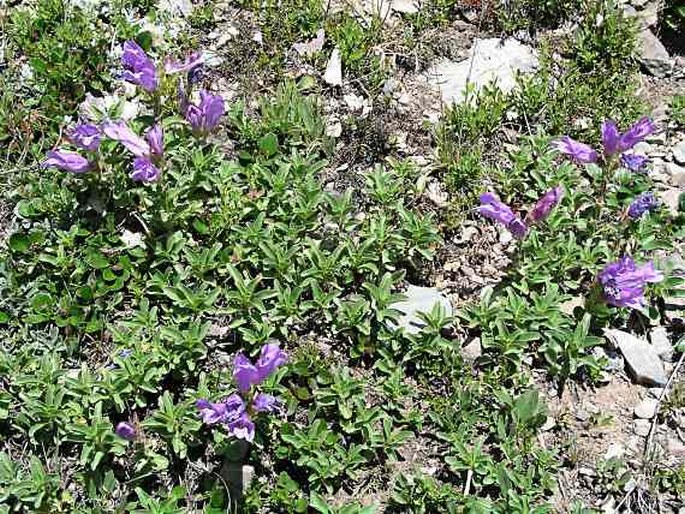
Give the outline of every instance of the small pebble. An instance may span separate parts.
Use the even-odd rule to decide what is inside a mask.
[[[648,397],[641,401],[634,409],[634,413],[637,418],[644,419],[650,419],[654,417],[658,405],[658,401],[656,399]]]
[[[633,424],[633,430],[635,434],[642,437],[646,437],[648,435],[650,428],[650,421],[643,419],[636,419]]]

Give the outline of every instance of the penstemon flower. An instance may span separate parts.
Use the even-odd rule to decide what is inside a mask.
[[[643,140],[649,135],[655,132],[657,128],[655,124],[647,117],[643,117],[630,127],[625,133],[621,134],[616,125],[612,120],[608,120],[603,123],[601,129],[601,134],[604,157],[611,156],[619,152],[623,153],[632,148],[639,142]],[[590,163],[596,162],[599,156],[596,150],[586,144],[574,140],[568,136],[563,136],[557,140],[553,144],[559,151],[570,156],[579,162]],[[628,160],[633,164],[637,163],[634,160],[630,161],[632,157]]]
[[[585,163],[592,163],[597,161],[598,157],[598,153],[590,146],[574,140],[568,136],[564,136],[554,142],[554,146],[561,152],[570,156],[577,161]]]
[[[630,256],[626,256],[616,262],[609,264],[601,271],[598,277],[599,281],[602,286],[604,298],[607,303],[619,307],[628,307],[638,309],[645,307],[644,291],[647,283],[657,283],[663,280],[663,275],[655,269],[652,262],[648,262],[638,267]]]
[[[120,142],[132,153],[137,157],[141,157],[150,155],[151,151],[150,145],[142,138],[135,134],[124,122],[119,121],[103,124],[103,133],[109,138]]]
[[[560,202],[563,197],[564,192],[562,186],[557,186],[546,193],[540,198],[527,217],[534,222],[538,222],[546,219],[553,208],[555,206]]]
[[[204,55],[200,52],[193,52],[186,58],[184,62],[179,62],[167,57],[165,61],[165,73],[170,74],[181,73],[186,72],[190,73],[204,63]]]
[[[622,153],[620,161],[622,166],[627,169],[634,172],[640,172],[644,171],[647,166],[649,161],[648,157],[640,155],[628,153]]]
[[[123,45],[122,63],[124,68],[122,75],[123,79],[129,82],[140,86],[148,92],[152,92],[156,90],[158,86],[158,80],[157,71],[153,61],[147,55],[143,49],[134,40],[128,40]]]
[[[187,120],[196,134],[204,135],[215,129],[218,124],[221,117],[224,113],[224,103],[222,98],[217,95],[211,95],[207,90],[200,90],[200,101],[199,105],[188,103],[184,92],[182,99],[182,107],[184,107],[184,114]]]
[[[286,362],[288,356],[280,349],[278,344],[267,344],[262,349],[259,359],[254,364],[240,352],[234,360],[234,366],[233,375],[237,383],[240,394],[233,393],[221,402],[213,403],[205,399],[199,399],[196,404],[204,423],[209,425],[223,423],[234,437],[252,442],[255,435],[255,426],[252,416],[258,413],[272,413],[280,410],[281,402],[276,397],[263,393],[251,394],[250,390],[252,386],[260,384],[280,366]]]
[[[659,201],[652,192],[644,192],[637,197],[630,205],[628,209],[628,216],[634,219],[638,219],[648,212],[657,209],[659,206]]]
[[[95,151],[99,148],[100,142],[100,130],[95,124],[82,124],[73,128],[68,135],[70,141],[76,146],[84,150],[91,151]]]
[[[76,174],[80,174],[90,170],[93,167],[90,161],[76,152],[65,150],[58,150],[54,151],[48,151],[46,155],[47,157],[40,165],[45,168],[53,167]]]
[[[115,432],[118,436],[130,441],[131,440],[135,439],[137,434],[135,428],[130,423],[126,422],[119,422],[116,427]]]
[[[507,205],[500,201],[498,197],[493,193],[488,192],[481,195],[480,198],[481,205],[478,209],[479,213],[485,217],[498,222],[503,225],[517,238],[522,238],[526,233],[528,229],[525,223],[513,213],[512,209]]]
[[[152,162],[148,157],[144,156],[140,157],[136,157],[133,162],[133,169],[129,176],[133,181],[148,183],[157,181],[161,175],[161,171]]]

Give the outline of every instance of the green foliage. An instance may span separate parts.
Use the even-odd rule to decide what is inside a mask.
[[[681,127],[685,126],[685,95],[676,95],[671,99],[670,106],[670,111],[671,119],[677,123]]]
[[[522,29],[534,32],[546,28],[553,28],[561,24],[564,20],[575,17],[576,13],[583,7],[583,2],[579,0],[521,0],[505,1],[496,1],[489,21],[506,32],[512,33]]]

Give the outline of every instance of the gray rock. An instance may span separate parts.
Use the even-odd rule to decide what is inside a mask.
[[[636,144],[633,148],[633,153],[640,155],[649,156],[653,153],[653,149],[651,144],[644,141],[640,141],[640,142]]]
[[[667,381],[667,377],[662,362],[653,346],[647,342],[621,330],[611,329],[605,330],[605,336],[616,345],[624,356],[628,370],[635,382],[641,384],[651,386],[663,386]]]
[[[418,0],[392,0],[391,9],[396,12],[403,14],[414,14],[419,11]]]
[[[657,327],[650,332],[650,340],[658,355],[664,360],[670,362],[673,360],[674,349],[667,331],[665,327]]]
[[[685,192],[681,189],[671,188],[664,191],[659,191],[658,194],[659,198],[668,209],[671,215],[675,217],[679,215],[679,208],[680,196]]]
[[[178,16],[187,17],[191,15],[193,10],[193,5],[191,0],[160,0],[157,7],[159,11],[163,12],[167,12],[173,16]]]
[[[685,141],[681,141],[674,146],[672,151],[674,160],[679,164],[685,165]]]
[[[668,174],[671,185],[678,187],[685,187],[685,167],[684,167],[672,162],[666,164],[666,170]]]
[[[473,362],[482,356],[482,347],[481,342],[479,338],[474,338],[472,341],[461,349],[461,354],[463,358],[466,362]]]
[[[648,397],[643,400],[638,404],[634,407],[634,413],[637,418],[644,419],[649,419],[653,418],[656,413],[658,402],[656,399]]]
[[[664,388],[660,387],[653,387],[648,389],[648,393],[651,397],[656,399],[658,400],[661,396],[663,394]]]
[[[475,236],[479,235],[479,229],[473,226],[465,226],[462,230],[461,236],[457,243],[463,243],[471,241]]]
[[[403,329],[410,334],[418,334],[426,325],[424,321],[420,319],[418,313],[430,313],[434,305],[438,304],[442,306],[447,316],[453,316],[453,310],[450,301],[435,288],[409,285],[408,289],[403,293],[406,297],[405,300],[392,304],[391,307],[402,313],[397,320],[397,328]]]
[[[464,93],[468,83],[473,84],[477,90],[494,81],[500,89],[506,92],[510,91],[516,85],[516,72],[532,72],[538,67],[538,58],[534,49],[519,42],[511,37],[503,41],[497,37],[487,39],[475,39],[468,59],[458,62],[443,60],[430,69],[425,76],[427,82],[436,86],[440,90],[444,104],[461,103],[465,100]]]
[[[328,84],[332,86],[338,86],[342,85],[342,65],[339,47],[335,47],[332,51],[323,76],[323,80]]]
[[[636,419],[633,424],[633,430],[635,434],[642,437],[646,437],[649,433],[650,427],[650,422],[645,419]]]
[[[630,5],[637,8],[641,8],[646,5],[649,1],[650,0],[630,0]]]
[[[638,44],[641,62],[645,69],[651,74],[657,77],[664,77],[672,73],[674,62],[671,58],[666,49],[657,37],[650,30],[646,29],[640,33],[638,40]]]

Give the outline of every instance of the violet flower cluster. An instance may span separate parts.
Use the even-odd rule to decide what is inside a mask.
[[[116,427],[115,432],[118,436],[130,441],[136,438],[137,434],[135,427],[131,424],[127,422],[119,422]]]
[[[510,207],[502,202],[494,193],[488,192],[481,195],[480,200],[481,204],[478,208],[479,213],[485,217],[504,225],[514,236],[520,239],[524,237],[528,231],[530,224],[536,223],[542,221],[547,218],[553,207],[559,203],[563,196],[563,190],[561,186],[557,186],[544,194],[537,202],[528,214],[525,221],[516,215]]]
[[[598,278],[603,290],[603,295],[606,302],[617,307],[628,307],[638,309],[644,308],[646,302],[644,295],[645,288],[648,283],[657,283],[663,280],[663,275],[655,269],[651,261],[637,267],[631,256],[625,256],[618,261],[607,265],[600,273]]]
[[[270,413],[278,411],[280,407],[280,401],[272,395],[259,392],[255,394],[252,390],[252,386],[257,386],[287,361],[287,355],[282,351],[277,343],[271,343],[264,346],[256,363],[252,363],[249,358],[240,353],[235,357],[234,362],[233,376],[236,382],[239,393],[234,393],[220,402],[212,403],[205,399],[199,399],[196,404],[204,423],[208,425],[223,423],[234,437],[252,442],[255,435],[255,425],[252,417],[258,413]]]
[[[634,124],[624,133],[620,133],[615,123],[610,120],[603,122],[601,130],[604,159],[620,153],[621,155],[620,161],[623,166],[633,171],[642,171],[648,162],[646,157],[626,152],[648,136],[656,131],[656,125],[647,117],[643,117]],[[595,149],[588,145],[574,140],[568,136],[563,136],[553,144],[561,152],[570,156],[576,161],[586,163],[594,163],[599,159],[600,155]]]
[[[163,142],[164,136],[161,124],[157,123],[147,130],[144,138],[139,137],[128,125],[121,121],[108,121],[99,126],[89,123],[76,126],[68,134],[69,141],[86,155],[70,150],[60,149],[47,152],[47,157],[42,163],[42,167],[53,167],[76,174],[84,173],[96,167],[95,153],[99,150],[102,136],[119,142],[133,154],[131,179],[138,182],[149,183],[157,181],[161,174],[160,165],[163,158]],[[154,62],[136,42],[131,40],[124,43],[123,47],[122,62],[123,71],[121,77],[128,82],[137,85],[149,93],[157,92],[160,82],[160,76]],[[183,113],[195,134],[204,136],[216,128],[224,112],[223,98],[201,90],[199,105],[189,104],[184,94]],[[184,72],[190,74],[204,63],[204,58],[200,52],[192,53],[183,63],[166,58],[164,70],[167,75]]]
[[[644,214],[657,209],[660,205],[659,201],[652,192],[645,192],[636,197],[630,205],[628,209],[628,216],[633,219],[641,218]]]

